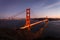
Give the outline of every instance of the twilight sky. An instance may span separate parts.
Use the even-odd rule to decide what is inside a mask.
[[[20,13],[19,16],[16,16],[20,18],[25,17],[25,12],[22,11],[25,11],[27,7],[28,8],[31,8],[31,17],[32,17],[36,18],[34,17],[38,18],[48,16],[49,17],[56,18],[54,17],[59,18],[60,18],[60,0],[0,0],[0,18],[7,18],[17,14]],[[22,13],[20,12],[24,12]]]

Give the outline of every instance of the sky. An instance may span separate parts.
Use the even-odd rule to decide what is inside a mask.
[[[26,14],[26,12],[25,12],[27,8],[30,8],[31,12],[31,18],[39,18],[47,16],[50,18],[60,18],[60,0],[0,0],[0,19],[3,18],[8,18],[13,16],[16,17],[13,15],[17,15],[16,18],[25,18]]]

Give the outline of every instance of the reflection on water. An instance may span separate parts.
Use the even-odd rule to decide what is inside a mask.
[[[49,21],[48,24],[48,32],[46,32],[45,36],[58,37],[60,37],[60,21]],[[5,21],[1,20],[3,21],[0,21],[0,27],[6,27],[11,28],[15,27],[18,28],[22,26],[23,25],[24,27],[25,23],[25,20],[12,20],[8,21],[10,20]],[[37,25],[36,25],[33,31],[35,31],[41,27],[41,25],[39,24]],[[35,20],[34,22],[36,22]],[[32,21],[31,23],[33,23]],[[43,23],[42,22],[42,24],[43,24]]]

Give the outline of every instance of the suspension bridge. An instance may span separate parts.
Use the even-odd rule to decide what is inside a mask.
[[[32,24],[30,24],[30,8],[28,9],[26,9],[26,25],[25,26],[20,28],[21,29],[29,28],[28,29],[29,31],[31,27],[42,22],[49,22],[48,21],[48,17],[46,16],[45,20],[39,21]],[[48,23],[46,23],[46,24],[47,24]]]
[[[24,26],[19,29],[25,29],[26,27],[29,31],[31,27],[42,22],[49,22],[48,21],[48,17],[46,16],[45,20],[39,21],[31,24],[30,15],[31,17],[30,12],[31,14],[30,9],[29,7],[27,10],[26,8],[26,12],[25,11],[23,11],[14,15],[8,18],[11,19],[12,17],[12,19],[17,16],[23,14],[21,13],[25,12],[26,14],[26,22],[25,26]],[[47,24],[48,23],[46,23],[46,24]]]
[[[30,9],[29,7],[27,10],[26,8],[26,21],[25,26],[19,28],[20,30],[20,32],[23,32],[21,33],[25,35],[27,39],[25,40],[31,40],[35,38],[39,37],[39,34],[41,36],[42,35],[45,28],[48,28],[47,24],[48,26],[48,17],[46,16],[47,17],[43,20],[35,22],[31,24],[30,15],[31,17],[30,12],[31,14]],[[41,23],[44,22],[45,22],[45,26],[39,29],[40,30],[35,33],[32,33],[31,31],[31,27],[33,27],[33,26]],[[14,17],[20,14],[18,13],[19,14],[12,16]],[[26,29],[28,30],[25,30]]]

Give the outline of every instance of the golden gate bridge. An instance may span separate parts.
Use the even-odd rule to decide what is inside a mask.
[[[48,17],[46,16],[45,20],[39,21],[32,24],[30,24],[30,8],[26,9],[26,11],[26,25],[25,26],[20,28],[21,29],[29,28],[27,29],[30,30],[30,27],[40,23],[42,22],[46,22],[47,21],[48,23]],[[8,18],[13,18],[23,13],[24,12],[25,12],[25,11],[21,11],[23,12],[21,12],[10,17]]]
[[[26,35],[28,35],[31,37],[27,38],[27,40],[30,40],[36,37],[36,34],[39,35],[40,34],[41,35],[43,33],[43,30],[49,26],[47,26],[48,25],[48,17],[46,16],[46,18],[43,20],[31,24],[31,20],[30,20],[30,17],[31,15],[30,15],[30,8],[26,9],[26,23],[25,26],[18,28],[21,29],[21,32],[23,30],[25,31],[24,29],[27,29],[28,32],[27,33]],[[35,33],[32,33],[30,32],[30,28],[33,27],[35,25],[39,24],[39,23],[45,22],[46,25],[45,25],[45,27],[42,28],[40,28],[40,30]],[[15,17],[22,13],[19,13],[11,17]],[[31,38],[33,36],[33,38]],[[22,12],[23,13],[23,12]]]

